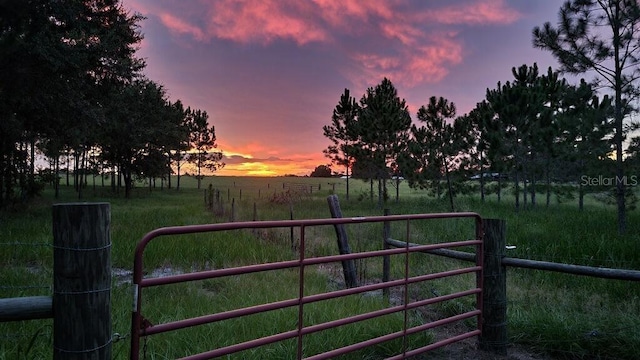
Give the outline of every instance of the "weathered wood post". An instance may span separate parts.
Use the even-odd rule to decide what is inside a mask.
[[[111,268],[110,205],[106,203],[71,203],[53,205],[54,265],[53,309],[54,337],[53,346],[55,359],[111,359],[112,351],[111,298]]]
[[[343,271],[345,279],[345,283],[348,288],[356,287],[358,286],[357,279],[357,273],[355,263],[353,260],[342,260]],[[334,227],[336,232],[339,251],[340,254],[350,254],[351,252],[346,231],[343,224],[336,224]],[[337,195],[330,195],[327,198],[332,218],[342,218],[342,214]]]
[[[502,265],[502,259],[505,255],[506,243],[505,237],[506,223],[503,219],[483,219],[484,236],[483,287],[483,315],[482,334],[480,338],[480,348],[497,354],[506,355],[508,342],[507,333],[506,267]]]
[[[383,267],[382,282],[388,282],[390,279],[390,255],[383,255]],[[390,221],[384,221],[383,226],[383,249],[386,250],[390,248],[386,240],[390,238]],[[383,288],[383,298],[386,304],[389,304],[390,297],[390,293],[389,288]],[[383,210],[383,216],[390,216],[390,209],[387,208]]]
[[[225,215],[224,214],[224,209],[223,200],[219,189],[216,189],[216,201],[215,199],[216,207],[216,215],[221,216]]]

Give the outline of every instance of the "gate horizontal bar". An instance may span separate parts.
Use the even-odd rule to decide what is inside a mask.
[[[330,359],[337,356],[342,355],[374,345],[399,338],[404,336],[409,335],[454,322],[477,316],[482,312],[479,310],[475,310],[435,321],[422,325],[406,329],[406,331],[400,331],[364,341],[313,356],[304,358],[307,360],[317,360]],[[479,333],[479,329],[475,331]],[[444,344],[438,346],[444,346]]]
[[[238,309],[187,319],[155,325],[139,330],[139,335],[144,336],[151,335],[224,320],[269,311],[336,298],[367,292],[430,280],[480,271],[482,267],[472,267],[429,274],[386,282],[366,285],[356,288],[351,288],[324,293],[306,296],[301,299],[296,298]],[[449,300],[448,296],[444,296],[420,301],[419,305],[411,307],[411,303],[406,306],[410,308],[422,306],[441,301]],[[479,293],[481,289],[472,289],[460,293],[464,296]]]
[[[406,253],[406,248],[394,248],[390,249],[348,254],[309,258],[301,260],[294,260],[262,264],[249,265],[231,268],[210,270],[185,274],[179,274],[153,278],[142,278],[138,284],[142,287],[148,287],[201,280],[259,272],[295,268],[302,266],[315,265],[353,259],[377,257],[384,255],[394,255]],[[478,245],[482,243],[480,240],[470,240],[449,243],[422,245],[416,245],[409,247],[409,252],[422,252],[431,250]]]

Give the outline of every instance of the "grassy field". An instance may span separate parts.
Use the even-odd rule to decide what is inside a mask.
[[[350,200],[345,199],[345,179],[216,177],[205,178],[202,190],[196,190],[194,179],[182,177],[180,191],[139,186],[128,200],[110,193],[110,188],[88,186],[81,201],[106,201],[112,204],[112,266],[125,275],[115,276],[112,289],[113,331],[126,337],[129,332],[131,293],[127,272],[132,268],[134,248],[143,235],[157,227],[224,222],[231,218],[231,203],[235,220],[274,220],[330,217],[326,198],[332,191],[339,195],[344,216],[380,215],[382,211],[369,196],[370,184],[355,180],[350,181]],[[610,359],[635,359],[640,351],[640,283],[596,279],[538,271],[508,269],[508,320],[510,341],[557,358]],[[576,202],[553,203],[550,208],[540,207],[513,212],[513,197],[504,196],[500,204],[492,194],[484,204],[475,196],[456,197],[456,211],[474,211],[486,218],[507,219],[507,244],[517,246],[507,254],[514,257],[614,268],[640,269],[640,215],[637,210],[629,213],[627,235],[617,236],[615,208],[589,198],[584,211],[578,211]],[[78,201],[72,189],[63,186],[60,199],[54,200],[50,190],[34,202],[16,205],[0,212],[0,285],[1,297],[52,295],[51,207],[53,203]],[[145,294],[145,316],[159,322],[295,297],[297,290],[297,275],[286,270],[238,277],[149,289]],[[214,235],[183,236],[156,241],[145,253],[145,270],[187,271],[291,259],[295,257],[289,231],[252,232],[238,231]],[[295,328],[296,316],[287,310],[275,314],[254,316],[247,322],[227,322],[149,338],[146,347],[147,359],[170,359],[223,344],[232,343]],[[0,359],[52,358],[52,320],[0,323]],[[310,354],[318,352],[330,343],[332,347],[386,333],[402,324],[400,316],[390,317],[305,338],[305,345]],[[445,212],[449,210],[447,199],[434,199],[401,183],[398,202],[391,186],[387,206],[394,214]],[[341,302],[333,301],[319,304],[308,312],[308,321],[321,322],[384,306],[376,297],[352,296]],[[424,242],[469,238],[473,231],[468,225],[444,221],[418,227],[414,233]],[[352,247],[356,251],[379,249],[381,236],[378,228],[359,226],[348,230]],[[306,235],[313,239],[307,250],[314,256],[337,253],[333,228],[320,228]],[[308,292],[323,292],[339,286],[335,274],[324,269],[309,272]],[[237,358],[286,358],[295,351],[295,340],[241,355]],[[392,342],[354,355],[350,358],[380,358],[398,352],[400,342]],[[417,257],[411,261],[415,271],[436,271],[450,267],[451,262],[432,258],[427,262]],[[368,260],[358,263],[360,280],[371,281],[380,278],[380,265]],[[204,189],[210,185],[219,195],[223,209],[206,210]],[[419,292],[446,293],[463,285],[449,282],[434,282],[428,288],[414,289]],[[445,313],[470,308],[472,300],[461,300],[442,305],[437,311]],[[128,358],[130,340],[126,339],[113,344],[114,359]],[[429,342],[433,334],[423,333],[411,340],[415,346]],[[420,321],[426,314],[414,313],[411,321]]]

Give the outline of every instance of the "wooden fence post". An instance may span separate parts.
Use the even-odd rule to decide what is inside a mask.
[[[355,263],[353,260],[342,261],[343,271],[345,279],[345,283],[348,288],[358,287],[357,278],[357,273]],[[348,239],[346,231],[343,224],[338,224],[334,226],[336,232],[339,250],[340,254],[350,254],[351,250],[348,243]],[[333,218],[342,218],[342,214],[337,195],[329,195],[327,198],[331,214]]]
[[[53,305],[54,359],[112,359],[111,289],[111,270],[110,205],[106,203],[72,203],[53,205],[54,269]]]
[[[501,260],[505,256],[506,242],[505,236],[506,224],[505,220],[499,219],[483,219],[484,236],[483,287],[483,313],[482,334],[480,338],[480,349],[502,355],[506,355],[508,342],[507,333],[507,314],[506,269]]]

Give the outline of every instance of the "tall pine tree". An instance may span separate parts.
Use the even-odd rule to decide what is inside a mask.
[[[341,96],[340,100],[333,111],[331,124],[323,127],[324,136],[328,138],[332,143],[322,152],[334,163],[345,167],[346,173],[346,199],[349,200],[349,183],[351,175],[350,172],[353,160],[352,148],[357,139],[357,124],[358,114],[360,109],[359,105],[354,98],[350,96],[350,91],[346,88]]]
[[[625,192],[623,158],[623,142],[627,131],[623,124],[624,116],[631,111],[630,100],[638,96],[639,90],[636,83],[640,75],[640,6],[636,0],[571,0],[564,3],[560,9],[557,27],[548,22],[542,26],[533,28],[533,42],[534,46],[551,52],[560,63],[562,71],[574,74],[581,74],[591,71],[595,73],[597,86],[608,87],[613,93],[615,133],[614,138],[616,161],[616,191],[618,218],[618,233],[625,233],[626,227]]]
[[[384,78],[380,84],[368,89],[360,101],[360,111],[357,124],[358,134],[358,141],[354,146],[354,156],[356,161],[362,164],[370,163],[375,171],[373,175],[378,181],[378,197],[380,206],[385,202],[388,196],[387,192],[386,181],[389,177],[390,168],[396,166],[399,155],[406,149],[411,123],[411,118],[405,100],[399,98],[396,88],[389,79]]]

